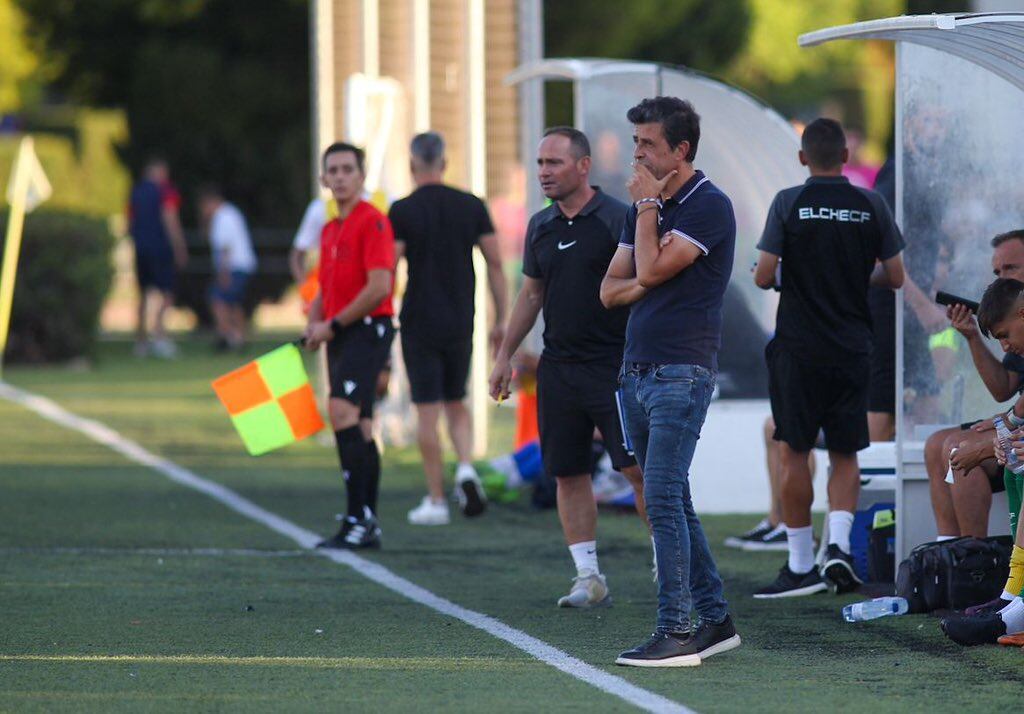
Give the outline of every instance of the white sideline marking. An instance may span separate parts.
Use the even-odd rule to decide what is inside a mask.
[[[221,484],[203,478],[186,469],[143,448],[100,422],[75,415],[51,400],[0,382],[0,397],[24,407],[52,422],[83,434],[134,462],[154,469],[173,481],[207,495],[234,511],[264,525],[316,554],[351,568],[361,575],[409,599],[484,631],[547,664],[585,683],[649,712],[696,713],[685,706],[586,663],[543,641],[487,615],[460,606],[421,587],[380,565],[348,551],[313,550],[319,536],[259,506]]]
[[[312,554],[306,550],[274,550],[215,548],[117,548],[95,547],[2,547],[0,553],[8,554],[41,555],[103,555],[172,557],[173,556],[241,557],[265,557],[269,558],[294,557],[307,557]]]

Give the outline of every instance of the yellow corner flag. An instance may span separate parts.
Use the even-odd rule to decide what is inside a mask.
[[[8,336],[16,275],[25,215],[52,195],[52,188],[35,153],[32,137],[25,136],[21,141],[7,188],[7,200],[10,206],[2,266],[0,270],[0,374],[2,374],[2,362]]]

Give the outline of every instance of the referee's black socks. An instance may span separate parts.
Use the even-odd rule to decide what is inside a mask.
[[[369,486],[372,480],[373,461],[368,444],[365,440],[361,429],[358,424],[351,427],[334,432],[343,476],[345,479],[347,495],[347,516],[359,520],[365,519],[364,508],[367,504]],[[379,471],[379,458],[377,462]]]
[[[366,504],[376,517],[377,512],[377,506],[381,476],[381,465],[380,454],[376,443],[372,438],[366,442],[369,459],[369,477],[366,487]]]

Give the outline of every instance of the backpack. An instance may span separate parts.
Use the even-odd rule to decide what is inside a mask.
[[[918,545],[900,565],[896,580],[896,594],[907,599],[910,613],[921,613],[944,609],[960,610],[970,606],[988,602],[1000,594],[1009,570],[1009,559],[1014,540],[1008,536],[997,536],[982,539],[967,537]]]

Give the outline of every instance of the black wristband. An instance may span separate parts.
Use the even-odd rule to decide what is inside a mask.
[[[337,335],[341,333],[343,329],[343,326],[337,316],[330,320],[330,324],[335,335]]]

